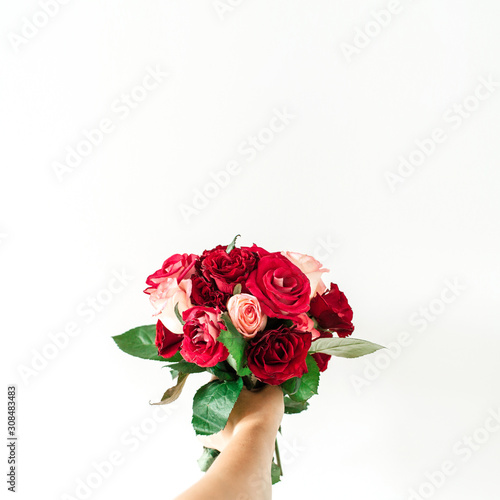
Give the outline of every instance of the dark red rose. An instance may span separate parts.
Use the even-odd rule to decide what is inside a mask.
[[[186,361],[197,364],[202,367],[210,367],[214,366],[218,363],[227,359],[229,353],[224,345],[216,340],[224,325],[219,319],[220,310],[204,307],[193,307],[183,312],[183,319],[185,323],[183,328],[184,336],[181,349],[181,354]]]
[[[328,363],[332,356],[327,354],[319,353],[314,353],[312,355],[318,365],[320,372],[322,372],[326,370],[328,366]],[[333,334],[330,332],[320,332],[320,336],[316,338],[332,338]]]
[[[310,309],[310,313],[317,321],[320,328],[335,331],[339,337],[346,337],[352,334],[355,326],[352,324],[353,312],[348,303],[346,296],[339,290],[338,285],[331,283],[330,290],[321,295],[319,294],[315,295],[311,301]]]
[[[302,332],[296,329],[283,326],[275,330],[264,331],[249,342],[247,349],[248,366],[254,375],[263,382],[272,385],[278,385],[293,377],[300,377],[307,372],[306,357],[312,341],[312,335],[308,332]]]
[[[298,315],[309,310],[310,282],[306,275],[288,259],[279,253],[269,253],[261,258],[255,271],[252,272],[247,281],[246,285],[251,294],[257,297],[264,313],[271,317],[285,318]]]
[[[192,254],[175,254],[167,259],[163,264],[161,268],[147,278],[146,282],[149,287],[145,292],[147,293],[151,293],[151,289],[156,289],[161,282],[168,278],[177,278],[178,284],[182,279],[189,278],[194,272],[194,266],[199,256]]]
[[[162,322],[158,320],[156,326],[156,336],[155,343],[158,349],[158,354],[165,358],[169,358],[175,355],[179,351],[183,338],[183,334],[176,334],[172,332],[165,327]]]
[[[191,277],[192,283],[191,301],[195,305],[217,308],[225,311],[227,302],[232,295],[224,293],[217,289],[215,284],[199,276],[195,275]]]
[[[243,286],[251,272],[255,269],[257,262],[257,256],[252,252],[242,248],[233,248],[229,254],[226,251],[227,246],[219,245],[213,249],[203,252],[196,266],[199,275],[203,277],[209,282],[213,282],[218,290],[227,294],[232,294],[236,284],[241,283]]]
[[[241,246],[242,250],[246,250],[251,252],[255,254],[258,259],[262,258],[264,256],[269,254],[269,252],[263,248],[259,247],[255,244],[254,244],[250,247],[242,247]]]

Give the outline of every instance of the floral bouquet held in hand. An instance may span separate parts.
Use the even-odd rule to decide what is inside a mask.
[[[189,374],[207,371],[216,377],[198,390],[194,396],[192,424],[197,435],[212,435],[222,430],[243,387],[252,390],[264,384],[279,385],[284,393],[285,413],[299,413],[307,408],[309,399],[318,392],[320,372],[326,371],[331,355],[352,358],[375,352],[382,346],[350,337],[354,329],[352,322],[353,313],[344,294],[332,283],[328,290],[320,277],[328,270],[312,257],[292,252],[269,252],[257,246],[236,248],[236,238],[227,246],[220,245],[199,255],[177,254],[166,260],[161,268],[147,278],[146,292],[155,310],[156,324],[138,327],[114,338],[118,347],[127,353],[141,358],[166,362],[178,384],[165,392],[159,404],[167,404],[177,399]],[[207,470],[219,452],[206,447],[199,463],[202,470]],[[271,465],[273,482],[277,482],[282,474],[279,453],[276,447],[276,462]]]

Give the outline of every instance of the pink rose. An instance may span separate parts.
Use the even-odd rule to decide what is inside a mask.
[[[194,266],[199,256],[192,254],[175,254],[167,259],[163,264],[161,268],[147,278],[146,282],[149,287],[154,289],[158,287],[159,284],[169,278],[177,278],[178,282],[191,277],[194,272]],[[149,288],[144,292],[150,293]]]
[[[176,278],[168,278],[161,282],[156,289],[152,288],[146,290],[150,295],[150,301],[155,310],[154,316],[161,321],[166,328],[172,332],[178,334],[183,333],[183,326],[175,314],[175,307],[178,303],[178,309],[181,314],[186,310],[192,307],[190,298],[191,294],[192,284],[190,279],[185,279],[178,283]]]
[[[314,328],[314,320],[305,313],[303,313],[292,319],[294,323],[294,327],[298,330],[305,332],[310,332],[312,335],[312,341],[320,337],[320,332]]]
[[[311,287],[311,292],[310,299],[317,293],[322,294],[327,289],[321,278],[322,273],[329,272],[329,270],[322,267],[322,264],[313,257],[308,255],[294,252],[281,252],[286,257],[302,271],[309,279]]]
[[[182,315],[185,322],[184,329],[184,335],[181,347],[181,355],[187,361],[202,367],[211,367],[227,359],[229,353],[225,345],[218,341],[217,339],[224,324],[219,320],[220,310],[206,307],[192,307]]]
[[[243,293],[241,293],[231,297],[227,303],[227,307],[230,318],[237,330],[246,338],[253,338],[258,332],[263,330],[267,323],[267,316],[262,313],[258,299],[252,295]]]

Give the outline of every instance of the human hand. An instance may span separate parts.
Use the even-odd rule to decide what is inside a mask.
[[[241,432],[245,432],[263,434],[273,440],[277,434],[284,412],[284,399],[282,390],[277,386],[267,385],[260,389],[251,391],[243,388],[224,429],[218,433],[210,436],[200,436],[199,439],[205,447],[213,448],[222,451],[229,443],[235,435]]]

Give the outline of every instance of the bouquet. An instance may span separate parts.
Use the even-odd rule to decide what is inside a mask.
[[[378,344],[350,337],[354,329],[352,321],[353,312],[345,296],[333,282],[327,290],[321,276],[328,271],[313,257],[293,252],[269,252],[258,246],[236,247],[237,235],[229,245],[220,245],[199,255],[189,254],[176,254],[167,259],[159,269],[147,278],[145,291],[155,311],[156,324],[137,327],[113,338],[120,349],[133,356],[167,363],[176,385],[168,389],[157,404],[169,404],[178,398],[187,379],[192,373],[209,372],[215,377],[196,391],[193,402],[192,424],[197,435],[212,435],[222,430],[243,387],[253,390],[264,384],[279,385],[284,393],[285,413],[294,414],[307,410],[309,399],[318,393],[320,373],[327,369],[331,356],[352,358],[371,353],[381,348]],[[198,462],[202,470],[206,472],[218,454],[216,450],[206,448]],[[278,482],[282,474],[278,448],[276,442],[276,461],[270,464],[273,483]]]

